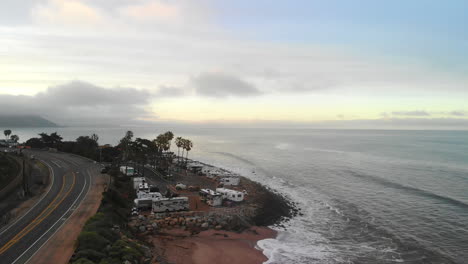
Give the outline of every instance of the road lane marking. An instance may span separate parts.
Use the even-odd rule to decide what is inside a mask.
[[[51,162],[57,166],[57,167],[61,168],[63,167],[56,162],[57,161],[51,160]]]
[[[76,181],[76,177],[74,173],[72,173],[73,177],[73,182],[70,188],[67,192],[58,203],[54,205],[54,204],[60,195],[57,195],[53,202],[51,202],[47,208],[43,210],[39,216],[37,217],[27,226],[16,235],[0,249],[0,255],[5,252],[14,245],[25,236],[31,232],[34,228],[42,222],[61,204],[74,188]],[[64,180],[60,194],[63,190],[65,183],[65,176],[63,176]],[[49,209],[50,209],[45,215],[43,214]]]
[[[14,264],[25,254],[40,240],[58,223],[61,221],[59,220],[58,220],[44,233],[27,249],[14,261],[10,264]],[[61,227],[66,221],[65,221],[60,224],[60,225],[46,241],[23,263],[28,263],[43,246],[59,231]],[[89,173],[88,172],[89,182],[88,187],[85,195],[77,206],[78,207],[79,207],[88,194],[91,186],[91,177]],[[75,206],[76,203],[82,194],[86,186],[87,181],[85,177],[85,182],[81,191],[71,206]],[[61,216],[63,217],[68,213],[70,209],[69,209]],[[71,218],[75,213],[77,211],[74,211],[67,220]]]
[[[37,206],[41,203],[44,198],[48,195],[51,190],[53,185],[55,181],[55,176],[54,172],[52,168],[48,163],[41,159],[38,159],[42,162],[46,165],[47,165],[51,174],[52,181],[49,187],[48,186],[48,191],[43,195],[42,196],[40,200],[24,214],[14,222],[8,226],[3,229],[0,233],[0,235],[1,235],[11,228],[13,226],[22,219],[28,214]]]

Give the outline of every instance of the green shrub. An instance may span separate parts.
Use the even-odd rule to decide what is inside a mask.
[[[96,232],[92,232],[84,231],[79,235],[78,240],[78,246],[80,250],[86,249],[103,250],[110,242],[105,238],[100,235]]]
[[[85,249],[77,252],[76,257],[78,259],[88,259],[95,262],[99,262],[102,259],[106,257],[106,254],[92,249]]]
[[[84,258],[81,258],[76,261],[71,264],[96,264],[88,259]]]

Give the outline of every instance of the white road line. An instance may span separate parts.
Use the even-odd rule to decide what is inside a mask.
[[[32,210],[38,205],[39,205],[42,200],[46,197],[52,188],[53,185],[55,180],[55,176],[52,168],[49,164],[44,161],[40,159],[38,159],[42,162],[47,166],[48,166],[51,173],[52,179],[52,181],[46,193],[42,195],[41,199],[37,202],[36,202],[34,206],[32,207],[25,213],[19,218],[11,224],[4,228],[5,229],[1,231],[0,234],[1,235],[13,226],[19,221],[23,218]]]
[[[59,165],[56,161],[52,160],[50,161],[58,167],[61,168],[63,167]]]
[[[23,263],[28,263],[33,256],[54,236],[56,232],[58,232],[63,224],[71,218],[76,211],[74,211],[66,221],[61,220],[70,210],[73,207],[80,197],[84,190],[87,182],[87,180],[85,177],[85,183],[80,193],[73,203],[72,205],[52,226],[40,237],[27,249],[14,261],[11,263],[13,264],[15,263],[26,253],[40,240],[42,239],[42,237],[46,235],[55,225],[61,221],[63,221],[60,225],[44,243]],[[85,196],[85,198],[88,193],[91,185],[89,182],[87,191]],[[83,197],[78,206],[81,205],[81,204],[84,199],[84,197]],[[91,176],[88,174],[90,180],[88,181],[91,181]]]

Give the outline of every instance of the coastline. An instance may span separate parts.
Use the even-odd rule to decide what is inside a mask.
[[[182,229],[172,229],[158,235],[149,238],[148,242],[152,244],[157,252],[156,257],[152,263],[158,263],[162,264],[167,263],[195,264],[210,263],[237,264],[258,264],[263,263],[268,260],[261,249],[257,248],[257,242],[264,239],[274,238],[278,235],[276,231],[267,227],[253,226],[239,233],[230,231],[218,230],[208,230],[195,234]]]

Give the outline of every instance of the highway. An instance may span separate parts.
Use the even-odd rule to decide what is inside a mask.
[[[92,161],[76,156],[70,154],[41,151],[33,151],[29,150],[26,154],[33,154],[35,158],[40,160],[49,167],[52,176],[50,187],[25,214],[10,224],[0,230],[0,264],[9,264],[13,263],[18,264],[26,263],[41,247],[62,225],[71,215],[86,195],[90,187],[91,177],[100,167]]]

